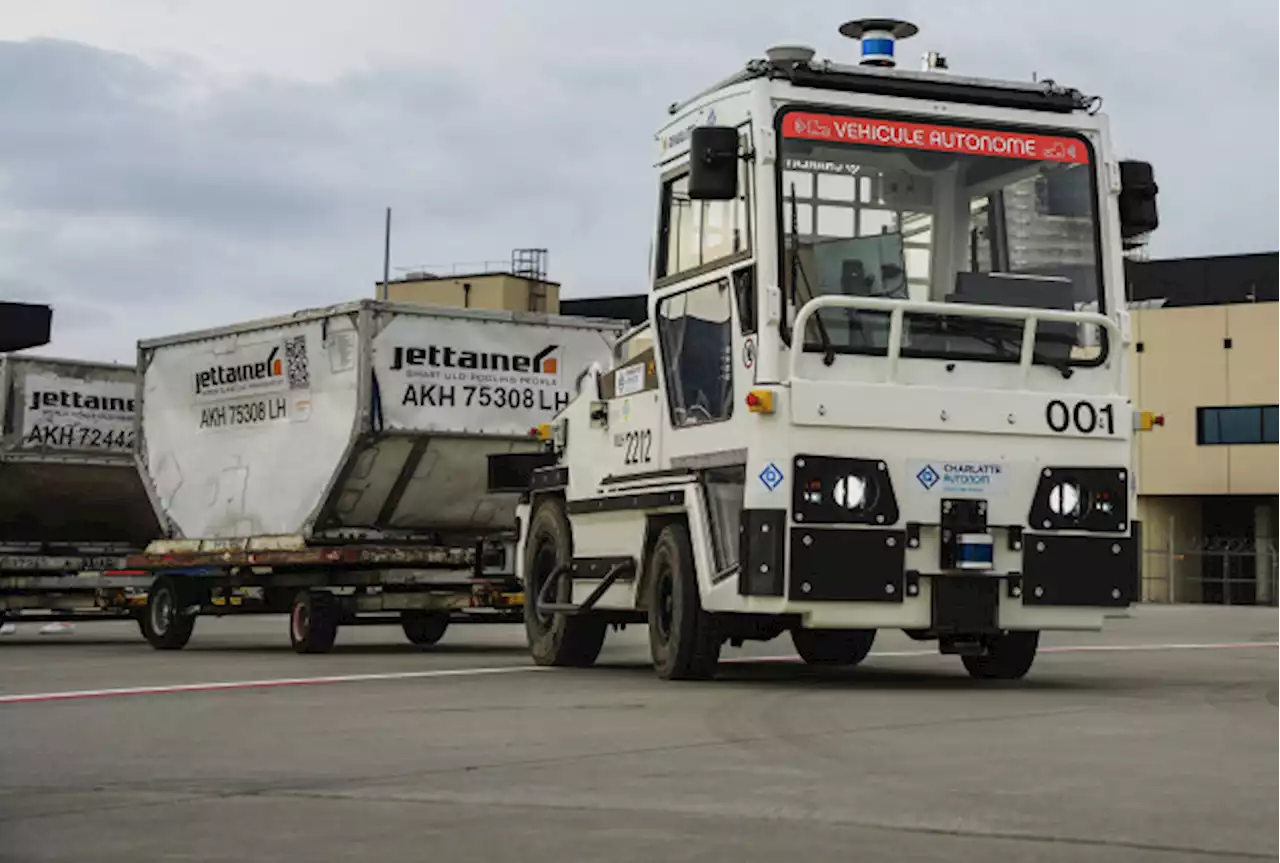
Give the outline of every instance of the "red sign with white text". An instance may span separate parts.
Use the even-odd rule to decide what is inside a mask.
[[[1089,163],[1089,148],[1081,141],[1074,138],[995,130],[987,130],[879,119],[794,112],[785,115],[782,131],[785,138],[892,147],[1031,160],[1083,164]]]

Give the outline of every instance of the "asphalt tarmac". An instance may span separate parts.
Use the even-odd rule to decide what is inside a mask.
[[[894,632],[882,632],[872,656],[857,670],[818,673],[790,660],[790,639],[730,651],[712,683],[669,683],[652,676],[642,627],[611,635],[597,668],[585,670],[533,669],[518,626],[455,626],[437,647],[421,651],[390,627],[344,628],[330,656],[293,655],[283,617],[204,619],[186,651],[153,652],[130,623],[80,623],[72,634],[43,635],[30,623],[0,639],[0,861],[45,861],[419,861],[805,861],[1110,861],[1277,859],[1277,612],[1273,609],[1153,605],[1109,622],[1104,632],[1050,634],[1029,677],[1018,683],[975,683],[957,660]]]

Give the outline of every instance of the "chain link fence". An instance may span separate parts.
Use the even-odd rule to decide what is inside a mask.
[[[1206,538],[1187,543],[1174,543],[1164,548],[1144,548],[1142,565],[1142,600],[1155,603],[1199,603],[1233,605],[1277,605],[1277,542],[1275,538]]]

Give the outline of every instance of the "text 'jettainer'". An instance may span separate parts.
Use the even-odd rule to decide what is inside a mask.
[[[126,613],[131,599],[143,597],[149,577],[121,572],[127,555],[138,552],[159,534],[158,523],[135,463],[136,374],[132,366],[13,354],[0,357],[0,615],[15,619],[25,615],[43,622]]]

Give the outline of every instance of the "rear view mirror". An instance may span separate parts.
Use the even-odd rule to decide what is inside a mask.
[[[1156,200],[1158,187],[1155,183],[1151,164],[1139,161],[1122,161],[1120,165],[1121,189],[1119,197],[1119,210],[1121,235],[1124,240],[1129,240],[1154,231],[1159,224]]]
[[[737,197],[739,139],[737,129],[730,127],[704,126],[692,129],[690,143],[690,172],[688,188],[690,200],[731,200]]]

